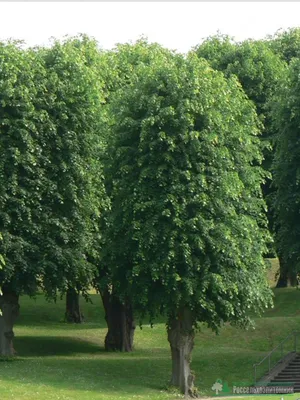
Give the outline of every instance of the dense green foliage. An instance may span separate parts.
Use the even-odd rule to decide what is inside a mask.
[[[82,290],[90,286],[95,274],[95,267],[87,261],[86,253],[90,251],[98,229],[100,214],[107,203],[104,193],[103,175],[99,156],[102,147],[101,130],[102,81],[98,72],[101,67],[97,43],[81,36],[61,43],[55,41],[51,47],[24,51],[15,44],[2,45],[1,86],[1,126],[0,146],[1,158],[0,165],[1,195],[0,224],[4,239],[1,249],[8,264],[0,280],[9,282],[11,288],[18,292],[35,293],[38,285],[42,285],[49,296],[55,296],[57,289],[64,291],[68,285],[79,285]]]
[[[286,262],[295,273],[300,272],[300,252],[299,241],[300,237],[299,226],[299,163],[300,159],[299,136],[299,122],[300,118],[299,109],[300,98],[299,96],[300,82],[299,78],[300,68],[300,59],[293,59],[290,65],[289,75],[281,91],[273,105],[273,115],[276,126],[278,130],[276,153],[274,164],[274,184],[276,189],[274,206],[276,215],[276,220],[277,232],[276,239],[279,250]]]
[[[133,44],[119,45],[111,51],[100,51],[96,42],[83,35],[60,42],[55,40],[46,48],[25,49],[17,42],[0,43],[0,228],[3,238],[0,242],[0,285],[15,294],[35,294],[41,288],[49,299],[71,288],[88,295],[88,289],[93,285],[115,299],[132,314],[122,314],[131,331],[135,331],[132,307],[144,322],[147,317],[152,322],[162,313],[170,331],[193,337],[195,328],[202,323],[216,331],[226,322],[246,327],[250,321],[249,316],[261,312],[272,303],[272,295],[266,279],[266,265],[263,258],[270,240],[266,217],[265,195],[270,188],[264,185],[270,175],[261,168],[262,164],[269,172],[274,153],[268,152],[276,134],[276,155],[274,163],[274,202],[277,251],[295,273],[300,272],[299,223],[299,167],[298,144],[300,88],[299,29],[291,29],[266,40],[237,42],[227,36],[211,36],[185,57],[142,39]],[[183,345],[168,334],[172,352]],[[182,326],[180,318],[193,322]],[[111,313],[118,316],[111,301]],[[187,335],[182,327],[191,326]],[[290,70],[286,80],[288,62]]]
[[[40,225],[36,222],[40,217],[40,195],[39,190],[42,173],[40,165],[38,161],[40,150],[36,145],[39,121],[42,116],[42,112],[34,107],[34,101],[38,92],[35,80],[35,72],[40,66],[31,53],[23,51],[16,43],[0,43],[0,87],[1,99],[0,116],[1,124],[0,147],[0,224],[3,240],[0,244],[2,253],[6,261],[6,268],[1,273],[0,283],[3,283],[4,278],[12,282],[14,289],[21,291],[25,286],[27,292],[31,293],[36,290],[38,274],[42,271],[36,262],[36,257],[40,232]]]
[[[221,71],[227,76],[236,75],[249,99],[253,101],[258,115],[261,121],[262,143],[264,146],[263,155],[264,153],[263,167],[269,172],[268,179],[263,186],[263,191],[264,197],[268,204],[269,208],[267,215],[268,216],[269,228],[273,233],[274,229],[274,217],[271,211],[272,207],[271,171],[271,167],[274,155],[274,130],[270,114],[269,106],[273,96],[276,94],[278,86],[284,76],[286,69],[286,64],[270,47],[268,42],[262,41],[247,40],[242,42],[235,42],[227,36],[218,35],[209,38],[195,49],[197,55],[208,60],[213,67]],[[273,245],[269,245],[268,252],[274,256],[276,252]]]
[[[227,35],[217,34],[218,35],[211,36],[207,38],[200,44],[196,46],[193,50],[198,56],[207,60],[213,68],[217,70],[226,71],[228,65],[232,59],[232,55],[234,54],[236,47],[236,43],[233,38]]]
[[[262,256],[265,250],[266,231],[260,185],[263,173],[258,164],[261,160],[257,122],[254,110],[233,78],[226,81],[221,74],[212,70],[205,61],[200,61],[193,55],[186,60],[178,55],[156,53],[150,66],[142,65],[136,71],[135,81],[116,94],[111,106],[114,117],[113,134],[109,144],[110,164],[109,172],[112,179],[112,210],[106,251],[115,282],[120,293],[133,299],[136,310],[153,315],[163,312],[170,316],[182,304],[193,310],[194,321],[205,321],[215,329],[224,321],[246,322],[249,309],[261,310],[269,304],[271,298],[264,276],[265,265]]]
[[[237,76],[246,94],[254,103],[258,114],[264,125],[264,137],[272,136],[268,108],[268,102],[275,92],[278,85],[282,78],[286,68],[285,63],[271,50],[266,42],[250,40],[236,43],[226,36],[214,36],[205,41],[195,49],[196,53],[199,57],[203,57],[209,61],[213,68],[223,71],[226,76],[235,75]]]
[[[101,162],[99,158],[102,144],[101,131],[101,108],[103,100],[102,89],[103,84],[98,71],[101,66],[96,42],[83,38],[68,40],[64,43],[55,42],[50,49],[43,49],[36,55],[42,58],[47,73],[44,94],[39,105],[45,111],[47,118],[42,127],[43,168],[47,179],[43,186],[43,204],[41,212],[43,216],[42,240],[40,242],[44,278],[43,283],[47,293],[55,292],[57,288],[63,290],[69,285],[83,289],[91,285],[95,272],[94,266],[87,261],[87,254],[91,249],[95,239],[93,235],[97,233],[100,215],[106,203]]]
[[[293,58],[298,58],[300,54],[300,28],[291,28],[287,30],[281,30],[277,32],[274,36],[269,37],[267,43],[272,50],[277,54],[283,58],[289,64]]]
[[[118,45],[111,50],[106,52],[103,56],[105,59],[108,67],[104,71],[105,83],[109,90],[110,94],[114,92],[125,85],[130,85],[135,75],[137,67],[141,65],[151,65],[155,60],[156,54],[169,54],[169,50],[156,43],[150,43],[145,39],[143,38],[132,44],[127,43]]]
[[[107,149],[106,146],[112,140],[111,136],[113,133],[111,127],[114,122],[114,113],[113,109],[110,105],[112,99],[117,91],[125,87],[130,86],[136,81],[137,70],[143,65],[151,66],[158,54],[165,55],[171,54],[168,50],[156,43],[152,44],[142,38],[132,45],[127,43],[118,45],[113,49],[101,54],[101,59],[105,67],[102,69],[101,73],[105,86],[105,94],[106,102],[102,109],[103,130],[102,134],[105,138],[103,156],[105,171],[106,190],[109,197],[111,194],[113,178],[109,169],[109,161],[112,155],[111,148]],[[113,285],[109,266],[106,260],[102,259],[100,262],[98,257],[98,266],[100,279],[99,282],[101,287],[104,288],[108,286],[112,287]],[[106,229],[110,212],[109,206],[107,212],[102,215],[102,229]],[[101,239],[101,244],[106,248],[106,240],[111,241],[104,235]]]

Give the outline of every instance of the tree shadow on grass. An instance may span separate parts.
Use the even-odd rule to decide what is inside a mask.
[[[130,353],[106,352],[103,347],[91,342],[65,336],[20,336],[15,338],[14,345],[18,352],[17,363],[11,363],[10,373],[6,374],[7,368],[1,376],[1,381],[16,381],[20,375],[24,384],[32,386],[33,394],[35,385],[47,385],[58,391],[63,390],[86,391],[106,393],[108,397],[116,395],[130,395],[141,394],[148,390],[160,391],[165,389],[170,370],[169,351],[167,358],[164,353],[148,358],[148,352],[141,351]]]
[[[11,363],[13,367],[1,369],[1,382],[17,382],[32,390],[32,400],[40,400],[36,395],[38,386],[43,385],[53,391],[57,397],[64,398],[66,391],[74,390],[74,399],[88,398],[93,399],[130,399],[134,397],[145,398],[158,398],[166,396],[165,388],[171,373],[170,353],[163,352],[151,358],[141,357],[141,353],[106,353],[100,348],[91,355],[94,344],[81,342],[74,344],[73,338],[51,338],[50,342],[45,342],[43,337],[42,342],[46,347],[50,347],[53,341],[64,343],[61,339],[65,339],[69,343],[64,344],[68,349],[61,350],[57,357],[32,357],[37,354],[35,345],[30,358],[23,358],[21,363]],[[250,377],[253,358],[249,360],[248,352],[241,354],[234,352],[230,354],[218,353],[218,349],[213,353],[196,352],[192,368],[196,374],[196,383],[200,390],[206,389],[207,395],[211,395],[210,388],[217,378],[221,378],[228,381],[231,386],[233,382],[243,382]],[[81,352],[92,350],[89,354],[84,355],[80,354],[68,357],[72,353],[76,352],[79,345]],[[30,341],[34,344],[37,338],[31,337]],[[28,337],[22,344],[28,345]],[[52,355],[48,349],[45,355]]]
[[[86,354],[104,352],[105,349],[94,343],[70,337],[40,336],[19,336],[14,339],[14,345],[19,356],[24,357],[66,356],[75,354],[88,353]]]
[[[90,392],[90,399],[94,398],[94,393],[98,393],[104,396],[105,399],[117,396],[118,399],[124,398],[128,399],[133,397],[142,395],[149,390],[153,391],[157,393],[165,388],[170,374],[170,363],[168,359],[154,358],[149,360],[129,357],[125,355],[124,358],[114,358],[115,353],[106,353],[105,357],[92,358],[82,357],[67,358],[63,357],[39,359],[23,359],[23,362],[14,364],[14,368],[1,374],[1,381],[11,382],[15,381],[17,376],[22,376],[22,381],[20,384],[31,388],[34,400],[35,387],[41,385],[45,385],[55,390],[56,395],[65,395],[60,391],[69,390],[74,391],[74,398],[80,398],[79,391]]]

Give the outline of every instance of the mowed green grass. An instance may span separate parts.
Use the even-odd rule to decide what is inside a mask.
[[[13,361],[0,361],[0,399],[36,400],[45,399],[84,400],[103,399],[173,399],[181,397],[170,390],[166,390],[171,370],[170,354],[164,323],[157,323],[154,327],[144,326],[142,330],[137,327],[135,337],[135,352],[127,354],[105,353],[103,346],[106,328],[100,296],[96,294],[91,294],[92,304],[82,300],[82,307],[86,321],[82,325],[67,324],[63,322],[64,310],[64,300],[58,300],[56,304],[47,302],[42,294],[33,299],[25,296],[21,298],[21,313],[15,328],[15,346],[19,356]],[[211,388],[217,378],[226,381],[231,388],[233,384],[248,384],[253,382],[253,365],[293,330],[300,330],[300,290],[289,288],[275,291],[275,308],[266,312],[264,316],[256,321],[256,329],[245,331],[228,326],[224,327],[218,337],[205,327],[197,334],[193,355],[192,368],[196,375],[196,382],[202,396],[213,396]],[[298,398],[298,395],[285,395],[284,398]],[[282,397],[278,396],[261,396],[265,399]],[[274,274],[270,272],[271,281]]]

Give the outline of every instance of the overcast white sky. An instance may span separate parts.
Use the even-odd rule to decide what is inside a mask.
[[[0,2],[0,39],[12,38],[25,40],[28,45],[45,44],[51,36],[59,38],[66,34],[73,35],[79,33],[86,33],[96,38],[102,47],[111,48],[115,43],[136,40],[139,36],[144,35],[148,37],[150,41],[156,41],[167,47],[185,52],[204,38],[219,31],[235,37],[239,40],[247,38],[260,38],[272,33],[281,28],[300,26],[300,3],[295,2],[149,2],[23,2]]]

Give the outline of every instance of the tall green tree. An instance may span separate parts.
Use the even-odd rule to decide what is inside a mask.
[[[300,70],[300,59],[294,58],[291,62],[287,78],[273,102],[273,115],[274,123],[278,131],[274,164],[274,184],[276,189],[274,197],[274,203],[277,233],[276,238],[277,245],[283,260],[283,263],[289,276],[293,276],[296,278],[300,271],[300,253],[299,240],[300,236],[299,227],[299,162],[300,158],[299,135],[299,125],[300,115],[299,110],[300,98],[299,94],[300,84],[299,76]]]
[[[142,65],[151,65],[155,60],[157,54],[169,54],[168,50],[155,43],[150,44],[144,39],[140,39],[136,43],[130,44],[129,43],[117,45],[113,50],[109,51],[101,55],[105,60],[106,68],[103,68],[101,72],[104,80],[107,105],[103,114],[108,125],[112,123],[114,116],[109,105],[116,92],[125,86],[130,86],[135,81],[136,70]],[[135,326],[134,311],[129,299],[120,299],[116,290],[110,273],[110,269],[106,262],[98,260],[99,272],[98,288],[101,294],[104,307],[108,330],[105,340],[105,346],[106,350],[123,351],[129,352],[133,350],[133,345]],[[111,192],[111,182],[113,178],[106,168],[105,177],[108,196]],[[107,142],[113,133],[110,129],[103,129],[107,134]],[[105,227],[107,223],[107,219],[105,215],[103,218],[103,227],[101,230],[105,231]],[[102,247],[106,247],[106,240],[104,234]],[[108,150],[106,157],[108,163],[110,155]]]
[[[97,235],[101,211],[106,207],[106,203],[101,160],[98,155],[102,145],[100,124],[103,84],[99,78],[98,49],[96,43],[83,36],[61,42],[55,41],[50,48],[38,48],[24,51],[13,45],[2,46],[3,81],[1,117],[2,129],[0,141],[1,159],[0,163],[1,195],[0,224],[4,239],[1,250],[6,260],[7,266],[0,280],[3,284],[2,309],[7,311],[7,318],[3,315],[2,321],[7,321],[7,328],[0,324],[0,334],[8,338],[7,345],[1,347],[1,354],[12,355],[12,326],[18,310],[18,296],[23,293],[34,295],[40,286],[49,298],[56,298],[57,292],[65,293],[71,287],[86,294],[98,270],[87,258]]]
[[[67,317],[74,322],[80,322],[81,312],[79,308],[78,297],[80,291],[87,297],[87,289],[91,287],[97,274],[97,267],[90,259],[94,244],[99,238],[100,216],[108,204],[105,192],[101,154],[103,145],[101,111],[105,98],[103,91],[104,83],[99,72],[103,66],[97,42],[85,36],[80,36],[61,42],[55,40],[51,48],[37,50],[37,56],[43,61],[46,72],[45,92],[37,106],[43,108],[48,116],[47,123],[43,124],[41,137],[44,148],[44,168],[47,181],[43,186],[43,239],[40,244],[43,267],[43,286],[48,296],[53,297],[57,290],[67,293]]]
[[[274,161],[274,172],[276,175],[274,187],[279,190],[277,194],[276,192],[271,196],[275,203],[273,207],[276,213],[275,227],[276,227],[275,241],[277,245],[277,252],[280,262],[280,273],[277,287],[287,287],[289,284],[293,286],[297,285],[297,275],[299,270],[296,257],[290,257],[291,251],[286,241],[288,238],[291,220],[283,218],[284,210],[284,206],[280,199],[284,196],[289,196],[284,192],[283,185],[280,176],[283,177],[284,171],[287,173],[286,166],[286,160],[283,160],[283,154],[286,150],[287,143],[293,138],[290,135],[285,139],[283,138],[284,130],[284,124],[288,124],[288,114],[291,118],[290,99],[285,97],[286,93],[280,98],[276,92],[273,104],[275,110],[277,110],[282,119],[279,121],[275,111],[273,117],[275,122],[275,126],[279,131],[279,138],[278,143],[279,147],[277,155]],[[289,64],[295,59],[299,58],[300,40],[300,28],[292,28],[287,30],[280,30],[274,35],[268,38],[266,42],[274,52]],[[295,171],[291,169],[289,178],[293,180],[292,176]],[[295,75],[292,79],[291,75],[287,79],[295,81]],[[283,103],[280,106],[278,102],[279,97]],[[283,118],[282,110],[285,110],[286,114]],[[283,162],[282,166],[279,165],[279,159]],[[293,65],[291,74],[295,73]],[[295,241],[295,237],[291,237],[291,241]],[[298,139],[294,138],[296,140],[295,147]],[[289,146],[293,146],[290,142]],[[291,196],[290,190],[289,195]]]
[[[248,40],[241,42],[235,42],[227,36],[220,35],[209,38],[195,49],[197,56],[206,58],[214,68],[220,70],[227,76],[236,75],[241,84],[243,89],[249,98],[254,104],[259,117],[262,123],[261,125],[262,133],[261,138],[262,142],[265,146],[263,152],[264,156],[263,167],[270,173],[274,155],[275,135],[270,112],[269,105],[272,98],[277,93],[277,89],[285,75],[287,66],[281,56],[276,53],[268,41],[260,41]],[[273,211],[273,192],[271,174],[263,185],[263,193],[268,205],[267,217],[268,217],[270,231],[276,236]],[[285,267],[281,257],[274,245],[270,245],[266,255],[273,256],[278,255],[281,261],[279,285],[281,286],[286,279]]]
[[[2,288],[2,294],[0,298],[0,305],[2,313],[0,317],[0,354],[7,356],[15,354],[12,343],[13,335],[13,324],[18,315],[19,309],[18,298],[21,293],[34,294],[38,285],[38,276],[42,269],[36,263],[38,250],[39,230],[39,225],[35,223],[40,204],[40,195],[39,190],[42,174],[41,167],[39,161],[40,148],[36,145],[36,139],[39,133],[37,120],[42,117],[42,112],[34,108],[34,100],[39,92],[35,82],[35,72],[42,69],[40,64],[35,62],[34,58],[28,51],[23,51],[19,43],[15,42],[8,42],[0,44],[0,125],[0,184],[1,188],[0,199],[0,224],[3,240],[0,244],[0,253],[4,256],[6,263],[6,268],[0,271],[0,284]]]
[[[271,301],[271,293],[266,280],[263,256],[268,235],[264,211],[265,206],[260,187],[264,174],[259,165],[262,160],[258,123],[253,105],[247,100],[235,78],[225,79],[222,73],[213,71],[206,61],[191,55],[187,58],[169,53],[156,53],[150,65],[142,64],[138,66],[132,83],[115,93],[110,105],[114,119],[108,148],[111,183],[111,210],[106,238],[105,255],[117,293],[125,302],[128,298],[142,320],[149,317],[153,321],[158,314],[165,314],[172,357],[172,384],[179,387],[184,394],[194,396],[193,375],[190,370],[190,361],[196,327],[203,322],[216,331],[225,322],[242,325],[249,323],[249,312],[263,310]]]
[[[289,65],[294,58],[299,58],[300,40],[300,28],[292,28],[287,30],[280,30],[274,35],[267,38],[265,42],[273,52],[283,59]],[[283,228],[283,225],[279,232],[275,231],[275,241],[278,245],[276,250],[280,263],[280,271],[277,287],[285,287],[289,285],[293,286],[297,286],[297,266],[292,264],[292,259],[289,258],[289,249],[284,247],[279,244],[281,242],[280,233]],[[277,208],[277,206],[272,204],[278,195],[276,193],[272,193],[270,197],[272,210]],[[274,220],[274,227],[277,228],[285,222],[281,219],[280,224],[278,221]],[[273,113],[273,117],[276,122],[274,125],[276,130],[278,127],[277,120],[277,116]],[[277,103],[277,91],[274,95],[274,103]],[[276,188],[276,183],[272,188]],[[286,254],[282,252],[286,250]],[[272,105],[272,99],[270,103]],[[282,80],[284,83],[285,79]]]

